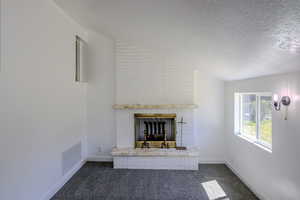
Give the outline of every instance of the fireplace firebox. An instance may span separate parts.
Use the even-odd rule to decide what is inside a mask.
[[[176,114],[146,114],[134,114],[135,122],[135,148],[176,148]]]

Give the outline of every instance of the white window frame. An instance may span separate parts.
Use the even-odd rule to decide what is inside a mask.
[[[234,116],[235,120],[234,124],[235,130],[235,135],[237,135],[251,142],[259,145],[270,150],[272,149],[272,143],[270,144],[260,139],[260,128],[261,122],[260,118],[261,108],[261,99],[260,97],[264,96],[268,96],[273,97],[272,93],[266,92],[250,92],[248,93],[235,93],[235,97],[234,104],[235,111]],[[256,135],[255,137],[251,137],[246,134],[243,134],[241,131],[242,113],[241,109],[242,101],[242,95],[256,95],[256,107],[257,105],[256,112]],[[273,122],[273,117],[271,118],[272,122]],[[273,130],[272,132],[272,137],[273,135]]]

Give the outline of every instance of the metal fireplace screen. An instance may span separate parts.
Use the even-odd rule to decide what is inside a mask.
[[[176,148],[176,114],[135,114],[135,147],[138,148]]]

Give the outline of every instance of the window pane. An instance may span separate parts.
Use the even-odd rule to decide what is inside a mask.
[[[260,99],[260,138],[259,138],[260,140],[269,144],[272,144],[272,97],[270,96],[261,96]]]
[[[250,94],[244,94],[242,95],[241,112],[242,110],[241,116],[241,133],[249,137],[253,137],[256,138],[256,116],[257,110],[256,99],[256,95]]]

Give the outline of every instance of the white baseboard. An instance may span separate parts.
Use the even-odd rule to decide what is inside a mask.
[[[63,185],[67,183],[74,174],[86,163],[86,160],[83,160],[79,162],[67,173],[49,190],[41,199],[42,200],[48,200],[52,198],[63,186]]]
[[[267,198],[263,197],[265,196],[257,192],[258,191],[254,189],[249,183],[250,182],[245,181],[247,180],[241,176],[232,166],[229,162],[225,162],[225,165],[240,179],[254,194],[261,200],[267,200]]]
[[[96,162],[112,162],[113,160],[112,156],[110,155],[91,155],[87,157],[87,161]]]
[[[225,164],[226,162],[222,160],[199,160],[199,162],[198,160],[199,164]]]
[[[199,165],[200,164],[225,164],[226,162],[222,157],[214,156],[209,157],[207,156],[201,156],[201,154],[198,158]]]

